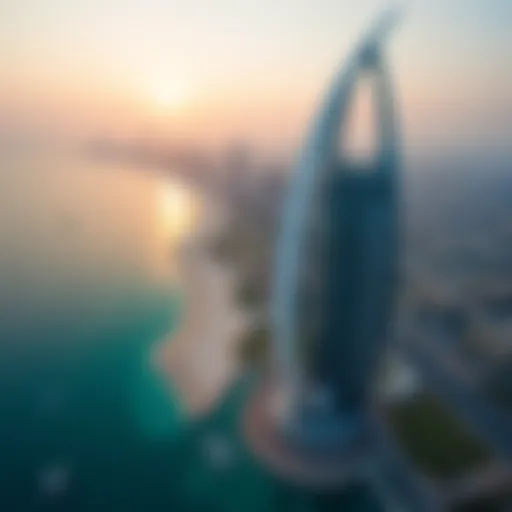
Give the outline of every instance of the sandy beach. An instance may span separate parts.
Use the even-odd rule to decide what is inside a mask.
[[[247,320],[234,303],[233,292],[234,277],[229,270],[213,258],[207,247],[207,240],[222,228],[227,218],[227,211],[220,205],[204,199],[196,228],[184,241],[179,251],[178,262],[181,286],[184,302],[183,316],[180,320],[178,329],[169,341],[163,344],[158,357],[159,363],[174,385],[187,412],[194,416],[206,413],[233,380],[237,373],[237,366],[235,346]]]

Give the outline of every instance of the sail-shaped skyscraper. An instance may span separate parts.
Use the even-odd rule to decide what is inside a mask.
[[[362,40],[335,79],[314,120],[295,169],[284,204],[276,257],[272,311],[276,363],[271,381],[254,399],[248,409],[247,422],[262,426],[254,428],[254,443],[273,458],[299,457],[289,464],[295,468],[300,467],[300,453],[315,454],[326,452],[337,457],[363,444],[367,429],[370,393],[378,360],[385,346],[392,313],[396,274],[397,248],[397,172],[399,161],[399,147],[393,97],[383,46],[396,21],[394,15],[385,14]],[[370,80],[375,107],[376,153],[370,163],[360,164],[350,161],[343,149],[343,142],[347,135],[348,117],[356,88],[361,78]]]

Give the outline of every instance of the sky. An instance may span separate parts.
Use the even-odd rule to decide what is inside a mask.
[[[336,69],[372,20],[390,4],[374,0],[114,0],[0,0],[0,134],[24,133],[84,138],[100,135],[150,137],[160,140],[214,146],[241,140],[265,151],[291,152],[298,146],[317,104]],[[512,1],[508,0],[414,0],[401,2],[402,22],[388,45],[389,61],[396,87],[404,144],[411,151],[438,151],[444,148],[496,147],[507,151],[512,137]]]

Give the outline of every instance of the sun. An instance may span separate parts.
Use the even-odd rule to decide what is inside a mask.
[[[176,83],[172,84],[168,84],[156,86],[153,86],[150,91],[150,99],[155,106],[161,110],[175,110],[184,107],[187,103],[189,96],[186,89],[183,85]]]

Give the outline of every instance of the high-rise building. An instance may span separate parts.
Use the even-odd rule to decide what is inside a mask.
[[[290,465],[295,469],[301,465],[299,452],[340,454],[364,443],[368,425],[369,395],[379,357],[384,349],[392,314],[397,246],[397,174],[399,151],[392,90],[382,45],[394,24],[394,16],[385,15],[364,37],[332,84],[307,137],[285,201],[277,249],[273,301],[273,319],[276,362],[272,383],[256,397],[249,407],[252,420],[263,425],[255,442],[265,451],[283,451],[294,460]],[[376,106],[375,123],[377,134],[377,153],[370,163],[363,165],[351,162],[339,147],[344,137],[353,94],[362,76],[370,79]]]

